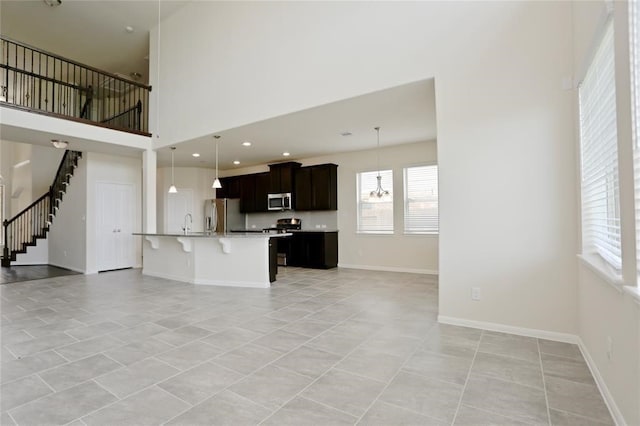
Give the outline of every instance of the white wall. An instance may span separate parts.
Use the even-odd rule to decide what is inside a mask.
[[[49,244],[47,239],[36,239],[36,246],[29,246],[26,253],[20,253],[16,255],[16,260],[11,262],[11,266],[26,265],[45,265],[49,263],[48,248]]]
[[[86,156],[79,160],[69,185],[51,226],[48,236],[49,264],[81,272],[86,272],[87,232],[86,210],[87,206],[87,163]]]
[[[85,154],[82,161],[86,161],[87,165],[86,224],[86,273],[97,273],[97,214],[96,207],[97,201],[96,197],[97,185],[102,182],[129,184],[133,185],[135,197],[134,214],[135,222],[133,228],[135,232],[141,232],[142,228],[142,163],[141,159],[114,156],[90,152]],[[135,256],[136,262],[135,266],[140,267],[142,263],[142,245],[140,237],[135,237]]]
[[[182,189],[191,189],[193,192],[193,211],[191,212],[193,219],[192,231],[196,232],[200,232],[204,231],[204,200],[215,198],[215,193],[211,186],[213,182],[215,173],[213,169],[199,168],[176,167],[174,170],[175,180],[175,185],[179,191]],[[167,205],[168,189],[171,184],[171,167],[166,168],[159,168],[157,171],[157,191],[156,195],[157,205],[157,219],[158,233],[167,232]]]
[[[14,200],[13,208],[7,210],[7,214],[12,216],[19,212],[48,191],[65,150],[58,150],[52,147],[28,144],[3,140],[0,145],[4,160],[0,166],[0,173],[3,177],[9,194],[21,188],[20,195]],[[12,167],[16,164],[28,160],[28,164],[18,168]]]
[[[13,148],[14,144],[10,142],[0,140],[0,175],[2,176],[2,180],[1,184],[4,185],[4,205],[3,220],[10,218],[12,210],[11,194],[12,182],[12,172]],[[4,244],[3,240],[0,244]]]
[[[186,5],[162,23],[161,81],[152,84],[162,92],[161,121],[172,125],[163,127],[162,146],[244,124],[409,82],[435,77],[440,177],[440,239],[439,243],[440,311],[441,316],[568,333],[577,332],[576,271],[575,261],[577,232],[576,193],[572,102],[575,94],[562,88],[563,79],[572,75],[571,2],[194,2]],[[481,287],[482,301],[471,302],[471,286]]]
[[[54,220],[49,235],[49,264],[85,273],[97,273],[96,206],[96,187],[99,182],[125,183],[134,185],[135,197],[135,222],[133,226],[134,232],[142,232],[142,203],[141,190],[142,184],[141,159],[122,157],[90,152],[85,152],[79,161],[60,207]],[[135,266],[139,267],[142,263],[142,248],[140,238],[135,238]]]
[[[10,172],[11,176],[11,187],[8,192],[12,200],[11,205],[11,209],[9,217],[13,217],[29,205],[33,201],[32,196],[32,173],[31,156],[32,146],[27,144],[14,144],[13,151],[13,155]]]
[[[580,338],[595,370],[604,394],[613,400],[613,413],[619,422],[631,425],[640,424],[640,302],[636,301],[617,284],[612,284],[610,277],[597,272],[581,261],[578,265],[579,274],[578,287],[578,330]],[[626,2],[615,2],[614,23],[615,27],[617,105],[621,187],[620,191],[622,219],[624,284],[635,286],[635,251],[633,247],[633,216],[634,212],[631,155],[631,120],[629,95],[630,91],[629,74],[628,19]],[[607,16],[605,1],[589,2],[575,2],[573,10],[575,81],[581,80],[591,59]],[[608,339],[612,341],[611,359],[607,354]],[[576,130],[576,151],[579,146],[578,134]],[[576,190],[579,195],[579,183]]]
[[[436,141],[401,145],[380,149],[380,169],[393,169],[394,227],[393,235],[356,234],[357,222],[357,204],[356,174],[365,171],[375,171],[377,150],[368,150],[304,159],[303,165],[330,163],[338,164],[338,208],[339,248],[339,265],[343,267],[412,272],[434,274],[438,274],[438,249],[439,237],[435,235],[407,235],[403,234],[404,220],[403,187],[403,168],[416,165],[433,164],[437,162],[437,148]]]
[[[54,179],[61,160],[64,154],[65,150],[58,149],[51,147],[45,147],[37,145],[32,145],[31,154],[32,191],[32,201],[38,198],[49,191],[49,188]]]

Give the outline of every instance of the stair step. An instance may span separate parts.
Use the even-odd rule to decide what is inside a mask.
[[[19,250],[11,251],[7,257],[2,259],[2,267],[9,267],[11,262],[16,260],[18,254],[28,253],[26,248],[36,246],[38,239],[46,239],[54,218],[60,206],[74,173],[75,168],[78,167],[78,161],[82,156],[82,152],[76,151],[67,151],[64,156],[66,163],[62,162],[52,186],[49,196],[53,196],[53,200],[49,199],[49,203],[42,204],[49,207],[50,211],[47,215],[46,225],[40,229],[36,228],[34,235],[30,236],[31,240],[19,243]],[[47,199],[45,193],[38,202]],[[43,213],[38,220],[42,221],[45,218]],[[36,221],[38,216],[35,215]]]

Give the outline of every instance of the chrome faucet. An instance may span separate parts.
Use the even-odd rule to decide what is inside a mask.
[[[187,235],[191,229],[192,228],[187,225],[187,218],[189,218],[189,223],[192,227],[192,215],[189,213],[188,212],[185,216],[184,223],[184,227],[182,228],[184,232],[185,235]]]

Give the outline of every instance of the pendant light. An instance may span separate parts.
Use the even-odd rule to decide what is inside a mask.
[[[214,137],[216,141],[215,146],[215,158],[216,156],[215,163],[215,179],[212,185],[212,188],[217,189],[223,188],[222,187],[221,183],[218,177],[218,141],[220,137],[219,135],[215,135]]]
[[[177,189],[175,185],[174,184],[174,152],[176,148],[177,147],[171,147],[171,167],[172,179],[171,181],[172,183],[168,191],[168,193],[177,193]]]
[[[370,199],[376,199],[380,200],[388,198],[390,195],[389,191],[383,189],[381,184],[382,178],[380,174],[380,155],[379,151],[380,147],[380,140],[379,135],[380,127],[375,127],[377,134],[377,167],[378,171],[377,178],[377,185],[376,189],[370,192]]]

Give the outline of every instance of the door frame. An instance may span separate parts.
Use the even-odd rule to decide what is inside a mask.
[[[101,268],[101,263],[99,259],[99,255],[100,251],[98,247],[100,246],[99,231],[98,227],[101,203],[100,202],[100,190],[102,185],[116,185],[128,188],[130,193],[130,208],[127,215],[129,218],[132,230],[135,231],[136,225],[136,184],[129,182],[105,181],[95,181],[95,217],[94,236],[95,246],[94,251],[96,272],[102,272],[112,270],[137,267],[135,239],[132,239],[131,258],[131,264],[132,265],[106,269]]]

